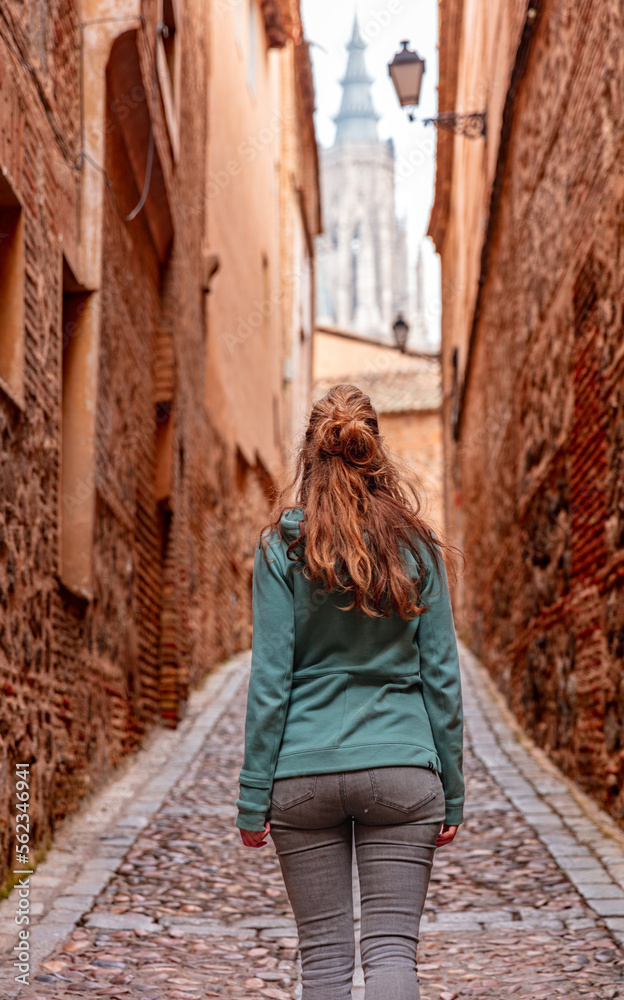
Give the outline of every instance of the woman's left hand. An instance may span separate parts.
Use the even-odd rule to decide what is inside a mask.
[[[270,824],[266,821],[264,831],[249,831],[241,829],[240,832],[243,843],[246,847],[258,848],[266,845],[266,838],[270,831]]]
[[[458,829],[458,825],[453,825],[443,824],[442,829],[438,837],[436,844],[436,849],[447,845],[451,843],[455,837]]]

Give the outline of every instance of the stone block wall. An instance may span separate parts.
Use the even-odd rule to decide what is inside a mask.
[[[152,44],[158,12],[157,0],[147,0],[140,9],[145,21],[119,25],[119,31],[137,31],[143,90],[127,90],[129,103],[149,105],[157,159],[149,197],[160,196],[130,221],[124,218],[141,197],[123,128],[124,107],[105,94],[102,162],[91,162],[84,157],[80,122],[86,106],[80,87],[80,30],[77,4],[6,5],[0,16],[0,219],[6,197],[19,200],[24,231],[24,329],[23,402],[0,383],[0,884],[14,866],[14,765],[31,762],[31,845],[33,853],[45,849],[57,823],[134,748],[152,724],[176,725],[189,691],[213,665],[250,644],[250,586],[255,540],[267,517],[271,479],[259,455],[251,465],[222,433],[205,391],[207,289],[204,281],[207,69],[204,4],[199,1],[177,5],[185,47],[184,100],[180,107],[179,158],[175,161],[161,102],[151,103]],[[62,492],[64,348],[76,331],[63,317],[63,294],[100,302],[97,388],[88,401],[95,414],[95,443],[91,473],[67,494]],[[62,579],[61,532],[72,530],[63,513],[94,503],[91,595],[77,592]],[[103,193],[101,226],[93,238],[101,241],[101,283],[85,286],[70,270],[85,248],[83,183],[86,171],[96,172]],[[163,253],[156,207],[168,206],[173,237]],[[106,4],[101,16],[119,14],[120,5]],[[98,4],[84,4],[96,18]],[[266,391],[258,379],[254,392]]]
[[[458,610],[458,625],[474,650],[483,657],[522,723],[555,760],[624,826],[624,380],[624,160],[624,97],[623,10],[616,2],[548,0],[539,6],[529,57],[515,97],[507,154],[500,173],[501,195],[488,231],[489,243],[464,390],[464,402],[456,440],[449,438],[451,481],[447,504],[455,537],[465,549],[467,564]],[[447,278],[458,272],[462,248],[442,253]]]

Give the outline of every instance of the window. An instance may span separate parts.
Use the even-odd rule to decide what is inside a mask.
[[[23,216],[20,204],[4,173],[0,171],[0,386],[18,406],[22,407],[24,402],[23,372],[24,364],[24,251]]]
[[[155,486],[155,498],[157,503],[169,506],[171,502],[172,483],[173,479],[174,433],[174,423],[172,415],[172,404],[170,400],[156,402],[156,463]]]
[[[455,346],[452,352],[452,375],[451,398],[451,409],[450,418],[452,434],[455,441],[459,441],[459,426],[458,422],[459,412],[459,348]]]
[[[163,29],[162,34],[164,51],[169,73],[170,80],[173,87],[175,79],[176,55],[176,27],[175,14],[172,0],[164,0],[163,5]]]
[[[181,68],[181,59],[176,0],[160,0],[159,32],[157,37],[156,54],[158,76],[172,152],[174,161],[177,162],[179,155],[179,111]]]
[[[263,305],[266,304],[268,306],[271,301],[271,292],[270,273],[268,256],[263,252],[261,256],[262,270],[262,283]]]
[[[98,319],[93,314],[92,295],[78,285],[67,263],[63,261],[62,338],[63,363],[62,370],[60,496],[60,574],[62,582],[71,591],[88,601],[92,593],[92,558],[93,514],[95,505],[93,455],[91,445],[94,421],[91,412],[93,408],[89,390],[90,362],[94,327]]]

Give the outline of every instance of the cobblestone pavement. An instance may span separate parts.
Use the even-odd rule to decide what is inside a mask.
[[[423,1000],[448,1000],[459,995],[480,998],[507,997],[613,998],[624,995],[624,955],[517,810],[502,797],[497,786],[471,752],[467,752],[467,771],[471,809],[453,851],[438,852],[426,911],[430,918],[421,940],[419,967]],[[435,930],[437,922],[444,925],[444,930]]]
[[[554,769],[518,741],[473,659],[464,653],[467,735],[468,811],[455,845],[438,852],[420,945],[421,1000],[451,1000],[456,997],[495,998],[624,998],[624,891],[624,840],[607,822],[589,813]],[[14,993],[11,950],[6,945],[0,964],[0,998],[86,997],[202,1000],[206,997],[289,1000],[299,995],[295,929],[273,849],[245,850],[233,825],[235,785],[240,759],[245,685],[231,684],[223,690],[229,704],[202,744],[200,739],[163,803],[131,836],[122,861],[87,912],[79,913],[86,886],[55,898],[47,915],[73,913],[65,934],[61,917],[44,959],[33,972],[30,986]],[[361,970],[357,971],[353,997],[362,1000]],[[52,878],[45,864],[32,878]]]

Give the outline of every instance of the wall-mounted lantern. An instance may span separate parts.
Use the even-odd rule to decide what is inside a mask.
[[[401,353],[405,352],[407,347],[407,343],[410,327],[408,323],[401,312],[399,312],[394,322],[392,327],[396,343]]]
[[[425,61],[417,53],[409,48],[409,42],[405,39],[400,43],[402,47],[388,65],[388,71],[393,83],[401,107],[415,108],[419,104],[422,81],[425,70]],[[422,124],[431,124],[451,132],[471,138],[477,138],[486,136],[486,111],[465,113],[442,112],[437,117],[422,119]],[[415,114],[411,111],[408,115],[410,122],[415,120]]]

